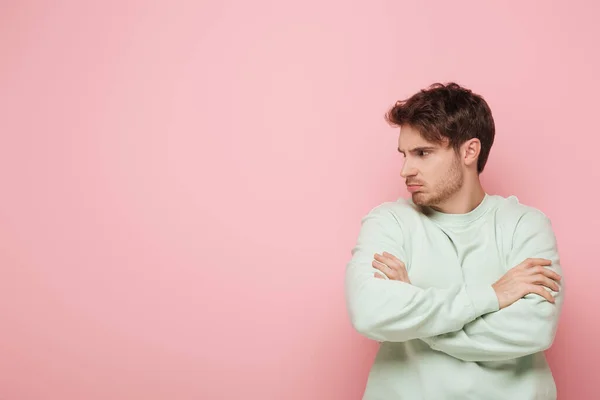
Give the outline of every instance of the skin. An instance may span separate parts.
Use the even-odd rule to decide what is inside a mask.
[[[449,144],[447,140],[440,144],[428,142],[420,134],[417,130],[409,126],[402,126],[398,141],[398,150],[403,157],[404,161],[400,174],[408,186],[416,184],[420,185],[417,192],[412,192],[412,199],[415,204],[423,206],[429,206],[438,211],[446,213],[466,213],[472,210],[481,203],[485,195],[485,191],[481,185],[477,171],[477,161],[481,146],[479,139],[472,139],[464,143],[459,150],[458,154]]]
[[[409,188],[414,185],[415,189],[412,193],[412,199],[415,204],[422,206],[429,206],[437,211],[454,214],[470,212],[480,204],[485,195],[477,170],[477,161],[481,148],[479,139],[472,139],[464,143],[457,152],[445,142],[439,144],[429,142],[422,138],[418,130],[406,125],[401,127],[398,143],[398,150],[405,159],[400,174]],[[561,277],[549,268],[551,261],[537,258],[529,258],[511,269],[502,277],[492,285],[499,300],[500,309],[504,308],[530,293],[538,294],[551,303],[555,302],[554,298],[546,288],[558,291]],[[375,278],[395,280],[409,284],[411,283],[404,263],[392,254],[386,252],[375,254],[372,266],[380,271],[374,274]]]

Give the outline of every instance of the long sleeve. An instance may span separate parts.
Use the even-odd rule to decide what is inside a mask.
[[[423,339],[432,349],[437,350],[466,361],[497,361],[513,359],[549,349],[554,339],[564,296],[564,278],[562,278],[559,292],[550,291],[557,302],[553,304],[536,294],[530,294],[501,310],[486,314],[467,324],[458,331]],[[550,221],[544,214],[536,210],[523,215],[517,225],[513,240],[513,247],[509,257],[509,265],[516,266],[528,258],[544,258],[552,261],[550,268],[562,276],[556,240]]]
[[[352,324],[359,333],[374,340],[399,342],[456,331],[479,316],[498,309],[497,296],[490,285],[475,285],[471,286],[459,285],[443,289],[432,288],[422,289],[403,282],[375,278],[372,263],[374,254],[386,251],[401,259],[405,258],[402,225],[385,204],[372,209],[362,220],[357,242],[352,251],[352,256],[346,268],[345,287],[347,307]]]

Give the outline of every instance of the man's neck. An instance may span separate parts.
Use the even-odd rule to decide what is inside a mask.
[[[449,214],[464,214],[473,210],[481,204],[486,194],[478,178],[470,182],[466,180],[460,191],[455,194],[454,196],[443,203],[432,207],[436,211]]]

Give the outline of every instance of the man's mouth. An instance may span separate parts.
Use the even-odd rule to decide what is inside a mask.
[[[419,184],[415,184],[411,183],[412,184],[407,184],[407,190],[412,193],[417,191],[423,186]]]

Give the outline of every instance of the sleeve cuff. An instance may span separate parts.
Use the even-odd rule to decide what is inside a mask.
[[[474,315],[473,319],[477,318],[485,314],[499,310],[499,304],[497,296],[492,286],[490,285],[466,285],[466,291],[471,302],[472,309],[474,310]]]

